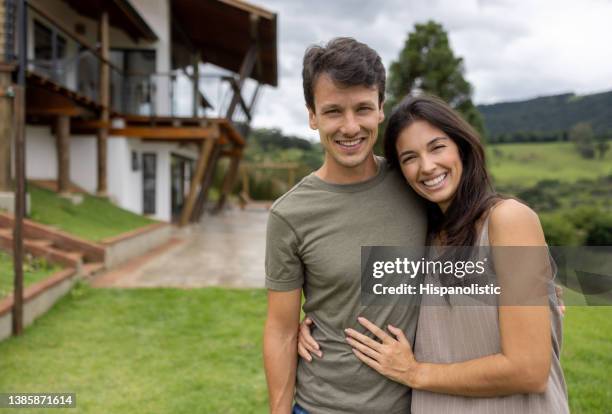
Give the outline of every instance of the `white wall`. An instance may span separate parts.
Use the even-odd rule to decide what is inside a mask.
[[[155,218],[166,221],[171,220],[171,154],[176,153],[192,159],[197,159],[198,153],[196,146],[181,147],[177,144],[144,142],[140,140],[117,137],[108,138],[108,196],[116,205],[142,215],[142,152],[152,152],[157,155],[156,188],[156,209]],[[171,67],[170,5],[169,0],[131,0],[134,6],[154,30],[159,39],[155,42],[135,42],[125,32],[111,27],[109,32],[111,47],[122,48],[156,49],[157,72],[168,73]],[[49,126],[28,126],[26,128],[26,174],[29,179],[57,179],[57,155],[54,137]],[[70,180],[90,193],[95,193],[97,185],[97,172],[96,139],[92,136],[79,136],[70,138]],[[79,15],[64,2],[60,0],[33,0],[38,6],[72,31],[77,23],[85,27],[84,37],[92,44],[97,43],[98,29],[98,21]],[[169,114],[171,109],[169,94],[170,83],[168,77],[161,77],[157,83],[157,100],[156,105],[158,114]],[[46,24],[45,19],[33,12],[29,13],[29,48],[33,54],[33,22],[34,16]],[[131,171],[131,151],[136,151],[140,159],[141,167],[138,171]],[[68,52],[70,56],[77,45],[68,38]]]

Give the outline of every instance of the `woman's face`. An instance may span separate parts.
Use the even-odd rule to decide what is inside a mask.
[[[414,122],[401,132],[396,143],[396,147],[402,172],[408,183],[417,193],[428,200],[438,204],[443,212],[448,208],[458,188],[462,173],[462,164],[458,147],[453,140],[442,131],[426,121],[420,120]]]

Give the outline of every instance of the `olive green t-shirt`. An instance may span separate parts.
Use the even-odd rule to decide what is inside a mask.
[[[403,329],[410,341],[414,340],[418,315],[418,306],[408,306],[404,303],[384,306],[362,306],[360,299],[360,278],[361,246],[424,246],[426,233],[426,215],[421,199],[412,191],[399,172],[389,170],[386,161],[381,158],[377,175],[367,181],[344,185],[330,184],[311,174],[275,202],[271,209],[268,222],[265,265],[266,269],[266,287],[271,290],[284,291],[303,289],[305,299],[303,310],[317,324],[311,333],[321,346],[323,358],[314,357],[312,363],[300,359],[297,367],[296,401],[311,414],[356,413],[410,413],[411,389],[386,378],[358,360],[345,340],[344,329],[350,327],[364,332],[356,317],[362,315],[381,327],[391,324]]]

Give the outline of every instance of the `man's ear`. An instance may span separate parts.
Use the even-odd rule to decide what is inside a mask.
[[[318,129],[318,126],[316,120],[316,115],[314,109],[311,108],[307,106],[308,111],[309,125],[311,129],[316,130]]]
[[[379,111],[379,116],[378,123],[382,123],[383,122],[385,118],[384,109],[384,101],[380,104]]]

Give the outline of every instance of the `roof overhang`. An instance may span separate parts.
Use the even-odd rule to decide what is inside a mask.
[[[109,15],[109,24],[124,31],[135,40],[142,39],[149,41],[155,41],[159,39],[153,30],[141,15],[128,0],[63,0],[73,9],[79,14],[98,20],[103,11],[108,11]]]
[[[277,15],[264,9],[239,0],[171,0],[172,5],[173,29],[173,41],[200,53],[203,62],[207,62],[239,74],[243,60],[251,46],[256,42],[259,46],[259,65],[255,65],[251,78],[268,85],[277,86]]]

